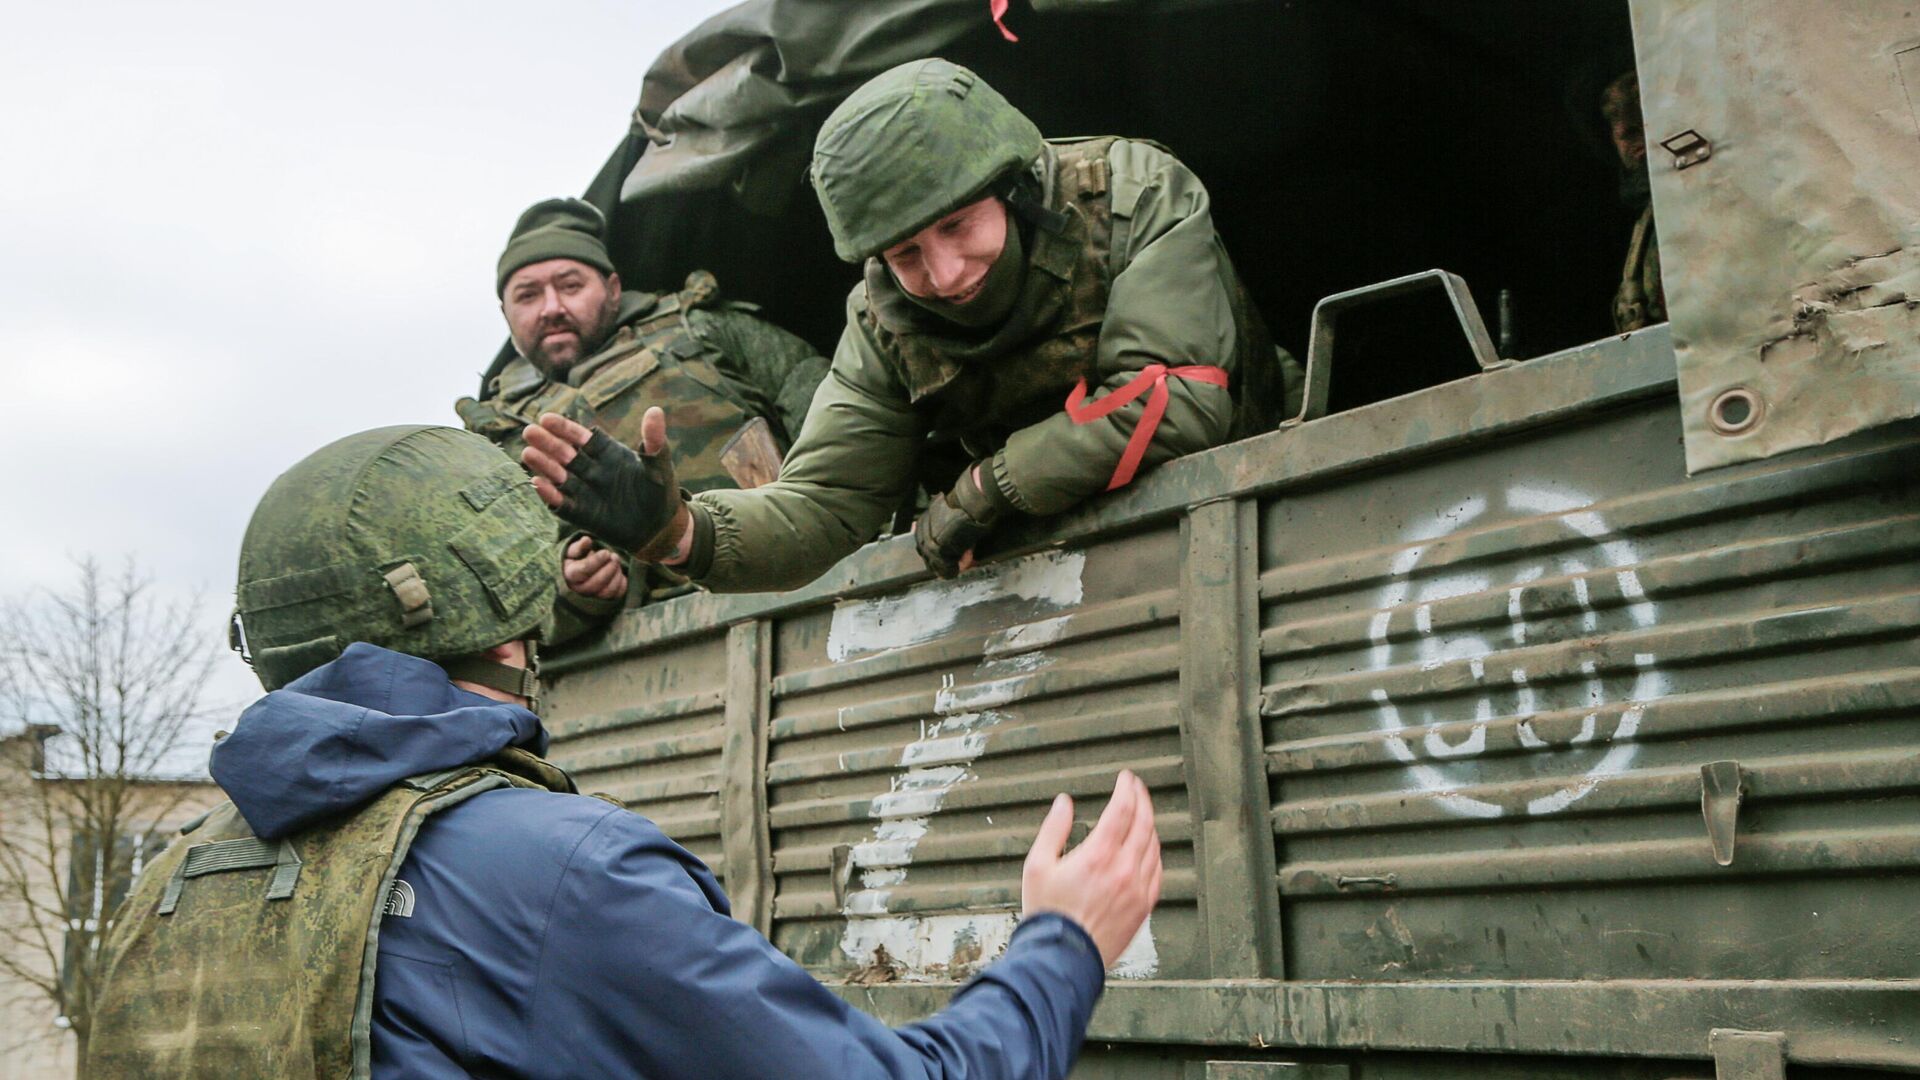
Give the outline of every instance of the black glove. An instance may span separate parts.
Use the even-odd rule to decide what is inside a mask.
[[[630,552],[643,561],[657,561],[672,551],[688,513],[676,483],[669,448],[653,455],[642,455],[597,430],[566,466],[568,478],[557,487],[565,499],[557,510],[560,517],[622,551]]]
[[[928,566],[941,578],[951,578],[959,574],[959,559],[990,534],[995,523],[1012,507],[993,480],[990,461],[977,464],[989,491],[973,481],[974,465],[966,469],[949,492],[933,499],[914,527],[916,549]]]

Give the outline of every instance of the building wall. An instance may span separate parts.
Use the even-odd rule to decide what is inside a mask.
[[[75,1075],[77,1051],[73,1034],[60,1025],[56,1006],[39,988],[0,971],[0,1080],[67,1080]],[[156,805],[185,795],[167,815],[170,824],[162,832],[163,842],[181,824],[222,800],[221,791],[210,782],[186,784],[156,784],[149,790]],[[0,786],[17,793],[23,784],[72,783],[34,779],[21,769],[19,756],[0,753]],[[29,815],[0,811],[0,830],[10,839],[31,838],[36,823]],[[14,926],[25,925],[24,904],[0,898],[0,919]],[[36,950],[18,950],[14,958],[43,972],[48,966],[46,958]],[[62,879],[67,873],[65,845],[58,854]]]

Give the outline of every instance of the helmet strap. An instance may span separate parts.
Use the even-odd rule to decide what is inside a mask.
[[[1016,178],[1001,197],[1016,217],[1046,232],[1057,234],[1065,231],[1069,224],[1069,219],[1065,213],[1051,209],[1046,205],[1039,187],[1030,177],[1023,174]]]
[[[529,666],[524,668],[507,665],[478,654],[473,654],[438,661],[449,678],[473,683],[526,699],[531,710],[537,704],[539,687],[536,661],[529,642]]]

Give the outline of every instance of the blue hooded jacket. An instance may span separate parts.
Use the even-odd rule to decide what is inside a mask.
[[[934,1078],[988,1080],[1066,1076],[1105,978],[1096,946],[1077,923],[1055,914],[1023,921],[1006,955],[968,985],[935,1017],[893,1030],[846,1004],[751,928],[730,918],[727,900],[708,869],[644,818],[593,798],[518,788],[491,790],[427,817],[399,872],[416,901],[410,916],[387,914],[381,927],[371,1042],[375,1077],[633,1077]],[[430,661],[354,643],[340,658],[254,703],[213,753],[211,772],[258,835],[270,840],[363,805],[403,778],[481,761],[509,745],[543,753],[547,736],[533,713],[459,689]]]

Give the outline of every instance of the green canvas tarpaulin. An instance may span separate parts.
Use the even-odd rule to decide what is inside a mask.
[[[989,22],[986,0],[891,0],[873,3],[847,3],[842,0],[760,0],[735,7],[707,21],[664,53],[646,74],[634,122],[649,142],[622,180],[618,194],[623,203],[642,203],[660,194],[728,186],[751,208],[784,209],[810,147],[812,130],[831,107],[867,78],[898,63],[938,53],[957,38]]]
[[[619,199],[627,203],[643,202],[658,193],[731,186],[748,206],[784,207],[794,167],[803,167],[813,128],[831,107],[867,78],[901,62],[937,54],[969,34],[982,34],[991,22],[989,0],[753,0],[715,16],[668,49],[645,75],[634,123],[648,141],[620,183]],[[1032,6],[1037,13],[1135,14],[1192,11],[1245,0],[1039,0]]]

